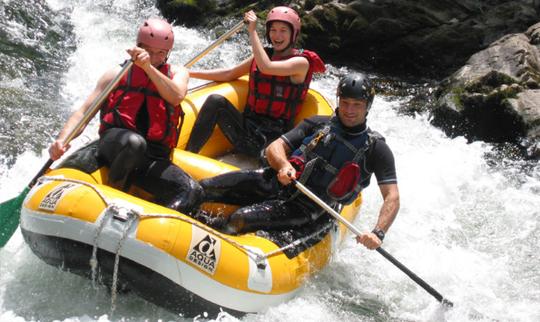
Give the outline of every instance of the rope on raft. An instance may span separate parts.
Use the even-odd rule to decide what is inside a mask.
[[[187,216],[182,216],[170,214],[152,213],[143,213],[134,209],[127,209],[129,213],[134,214],[139,220],[153,218],[166,218],[178,220],[188,223],[197,227],[224,240],[238,249],[246,253],[257,265],[262,264],[270,257],[281,254],[286,250],[293,248],[317,236],[321,232],[316,232],[296,240],[284,246],[266,253],[258,253],[239,243],[229,236],[213,229],[203,224],[198,221]],[[49,181],[60,181],[80,184],[90,188],[99,196],[106,205],[107,209],[112,209],[118,213],[121,208],[126,208],[126,205],[119,205],[109,201],[107,198],[96,186],[85,181],[55,176],[41,177],[38,182]],[[104,227],[105,219],[102,215],[96,234],[94,242],[94,250],[91,262],[91,267],[94,268],[97,266],[97,260],[95,260],[95,255],[97,251],[97,243],[100,234]],[[137,221],[133,219],[128,227]],[[119,245],[118,252],[121,248]],[[95,276],[93,274],[93,281]]]

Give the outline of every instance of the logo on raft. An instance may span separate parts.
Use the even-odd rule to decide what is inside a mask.
[[[215,273],[218,261],[219,261],[221,249],[221,240],[213,237],[206,232],[195,226],[192,226],[192,235],[191,244],[186,259],[190,262],[207,272],[213,275]]]
[[[49,192],[47,194],[42,200],[39,205],[39,209],[50,211],[55,211],[57,206],[59,202],[66,193],[70,191],[79,186],[79,184],[71,183],[62,183]]]

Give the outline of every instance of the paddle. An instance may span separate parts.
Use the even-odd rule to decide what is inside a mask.
[[[195,57],[186,63],[185,66],[189,68],[209,52],[219,45],[224,41],[240,30],[245,24],[245,22],[241,21],[230,29],[230,30],[221,36],[215,41],[201,52]]]
[[[383,256],[402,271],[425,290],[445,306],[449,307],[453,307],[453,303],[445,298],[426,282],[419,277],[413,272],[387,252],[382,247],[375,249]],[[350,230],[358,236],[362,234],[358,228],[357,228],[348,221],[317,196],[301,183],[295,180],[292,181],[298,189],[315,202]]]
[[[20,217],[20,211],[23,201],[30,190],[35,184],[38,178],[42,176],[50,167],[54,161],[50,158],[43,166],[24,190],[16,197],[0,204],[0,247],[4,246],[12,236],[18,226]],[[83,127],[87,125],[92,118],[96,113],[105,99],[132,65],[134,63],[130,60],[125,63],[116,77],[112,80],[98,97],[94,100],[89,108],[86,112],[83,117],[69,133],[65,140],[65,145],[68,145],[71,140],[76,136]],[[184,65],[189,68],[209,52],[242,28],[245,25],[243,21],[234,26],[231,30],[224,34],[187,63]]]
[[[20,216],[20,209],[25,198],[29,191],[34,185],[39,177],[40,177],[47,171],[54,161],[55,160],[49,159],[35,176],[24,190],[16,197],[0,204],[0,247],[3,247],[11,237],[18,225]],[[87,125],[92,118],[96,113],[105,99],[115,87],[120,80],[133,64],[132,60],[127,60],[123,65],[121,70],[92,103],[79,122],[70,130],[64,142],[66,146],[78,134],[83,127]]]

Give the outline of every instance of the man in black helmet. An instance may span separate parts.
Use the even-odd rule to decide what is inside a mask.
[[[240,203],[246,200],[260,197],[260,202],[238,209],[226,221],[215,224],[216,228],[232,234],[265,229],[286,229],[311,223],[318,219],[325,211],[290,185],[293,177],[301,182],[328,204],[335,207],[352,203],[358,196],[362,189],[368,186],[372,173],[376,176],[383,199],[383,203],[374,229],[357,237],[357,241],[372,250],[380,246],[399,209],[399,195],[393,154],[381,135],[369,129],[366,124],[366,117],[372,105],[375,93],[371,82],[364,74],[355,73],[343,77],[339,82],[337,91],[338,105],[335,116],[316,116],[305,120],[296,127],[273,142],[266,148],[266,156],[272,170],[244,171],[222,175],[201,182],[209,198],[219,201],[234,199]],[[275,190],[275,178],[285,188]],[[240,201],[241,196],[250,196]]]

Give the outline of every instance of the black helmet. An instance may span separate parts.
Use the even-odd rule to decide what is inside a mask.
[[[367,76],[362,73],[352,73],[342,77],[339,82],[337,90],[337,96],[340,97],[350,98],[363,100],[367,100],[367,111],[369,111],[371,107],[374,98],[375,92],[374,88],[371,82]]]

